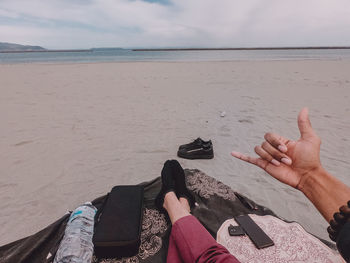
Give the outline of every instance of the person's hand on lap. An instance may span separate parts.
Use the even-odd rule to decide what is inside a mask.
[[[298,119],[298,125],[301,136],[299,140],[295,141],[289,140],[279,135],[272,133],[267,133],[264,137],[266,141],[263,142],[261,146],[255,146],[255,152],[261,157],[259,158],[251,157],[235,151],[230,154],[235,157],[258,166],[263,169],[272,176],[282,182],[300,190],[302,189],[303,183],[310,174],[318,169],[321,169],[321,165],[319,156],[321,140],[312,129],[310,121],[308,117],[308,108],[303,108],[299,114]]]

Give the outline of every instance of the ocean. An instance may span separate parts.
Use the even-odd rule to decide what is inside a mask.
[[[106,62],[121,62],[144,61],[167,61],[171,62],[184,61],[240,61],[283,60],[335,60],[350,59],[350,49],[309,49],[287,50],[213,50],[169,51],[134,51],[130,49],[91,49],[93,50],[74,52],[36,52],[14,53],[0,53],[0,64],[33,63],[83,63]]]

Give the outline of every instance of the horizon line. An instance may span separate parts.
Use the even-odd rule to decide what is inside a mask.
[[[39,52],[43,53],[48,52],[92,52],[96,49],[121,49],[135,51],[204,51],[227,50],[309,50],[316,49],[314,50],[320,49],[318,50],[327,49],[350,49],[350,46],[292,46],[286,47],[231,47],[211,48],[207,47],[189,48],[132,48],[110,47],[103,47],[97,48],[97,47],[85,49],[55,49],[33,50],[0,50],[0,53],[34,53]]]
[[[350,49],[350,46],[297,46],[293,47],[293,46],[285,47],[238,47],[234,48],[232,47],[214,48],[136,48],[131,50],[134,51],[186,51],[205,50],[256,50],[296,50],[301,49],[305,50],[310,49]]]

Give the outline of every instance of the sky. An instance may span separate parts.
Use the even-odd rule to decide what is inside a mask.
[[[289,46],[350,46],[350,0],[345,0],[0,0],[0,42],[7,42],[32,45],[38,45],[51,49],[106,47],[119,47],[128,48],[147,47],[151,48],[160,47],[266,47]]]

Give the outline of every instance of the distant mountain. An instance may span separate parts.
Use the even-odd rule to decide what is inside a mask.
[[[45,51],[46,49],[42,47],[38,46],[23,45],[10,43],[2,42],[0,42],[0,52],[10,51]]]

